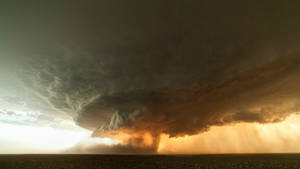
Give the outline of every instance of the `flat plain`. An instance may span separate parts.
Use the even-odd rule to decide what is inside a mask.
[[[300,169],[300,154],[225,154],[223,155],[0,155],[0,169]]]

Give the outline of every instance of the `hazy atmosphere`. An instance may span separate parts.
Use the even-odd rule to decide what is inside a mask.
[[[97,153],[101,154],[138,153],[184,154],[211,153],[281,153],[300,152],[300,17],[299,2],[267,1],[246,0],[242,1],[216,1],[212,0],[190,1],[173,0],[153,1],[130,0],[126,1],[104,0],[72,1],[62,0],[40,1],[27,1],[1,0],[0,7],[0,154],[35,153]]]

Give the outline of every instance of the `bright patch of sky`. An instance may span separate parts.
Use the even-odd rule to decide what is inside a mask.
[[[74,126],[73,130],[64,129],[60,129],[47,126],[30,126],[11,124],[0,122],[0,147],[1,145],[0,153],[6,154],[7,153],[58,153],[64,149],[72,146],[84,139],[89,137],[91,133],[90,131]]]
[[[71,117],[64,116],[62,117],[51,114],[42,113],[38,111],[30,110],[23,101],[16,98],[8,97],[0,97],[0,154],[29,153],[63,153],[67,149],[78,144],[82,144],[86,146],[98,144],[118,144],[118,141],[107,138],[90,138],[92,132],[77,126]]]

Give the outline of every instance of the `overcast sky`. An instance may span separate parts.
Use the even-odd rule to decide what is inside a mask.
[[[131,152],[135,153],[158,152],[162,134],[171,138],[176,137],[190,136],[209,131],[213,127],[244,123],[251,124],[270,124],[283,122],[292,115],[297,115],[300,107],[300,55],[299,45],[300,39],[300,13],[298,7],[300,3],[278,1],[187,1],[174,0],[156,1],[140,1],[136,0],[122,1],[78,1],[55,0],[51,1],[0,1],[0,123],[1,127],[0,146],[8,144],[7,152],[19,152],[8,148],[14,145],[9,140],[23,140],[21,144],[27,144],[29,138],[46,139],[41,135],[49,130],[54,131],[50,137],[59,142],[65,137],[67,144],[46,143],[39,147],[26,150],[23,152],[39,152],[45,149],[61,149],[73,146],[68,152],[80,152],[84,150],[82,141],[90,138],[110,138],[110,145],[103,144],[90,148],[93,152],[116,153]],[[32,132],[41,134],[19,136],[18,131],[24,134]],[[61,132],[71,134],[67,136]]]

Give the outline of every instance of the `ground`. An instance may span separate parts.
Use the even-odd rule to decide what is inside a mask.
[[[252,154],[232,155],[226,154],[228,155],[0,155],[0,169],[286,169],[300,169],[300,154]]]

